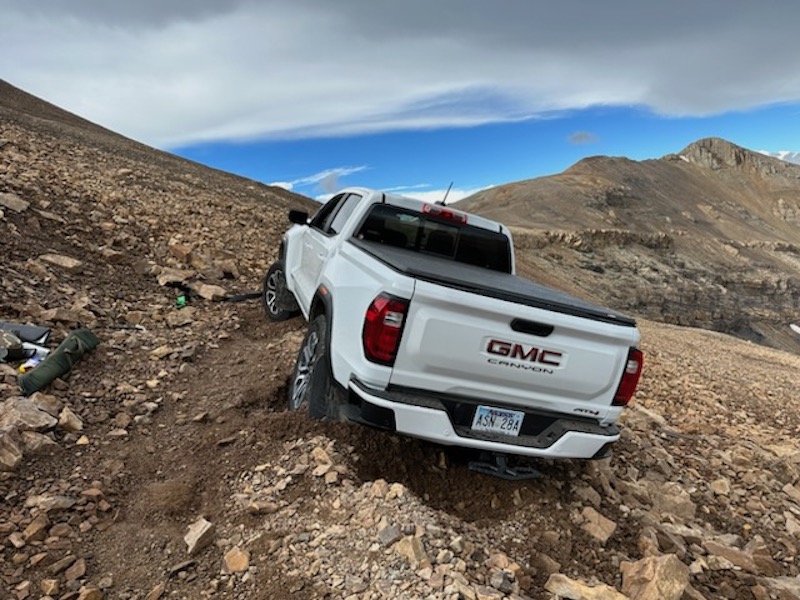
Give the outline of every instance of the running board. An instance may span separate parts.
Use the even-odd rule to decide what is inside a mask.
[[[502,479],[515,481],[533,479],[543,477],[542,473],[531,467],[510,465],[508,455],[497,453],[482,453],[482,460],[468,462],[468,468],[472,471],[478,473],[497,477]]]

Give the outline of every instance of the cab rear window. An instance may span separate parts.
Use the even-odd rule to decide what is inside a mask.
[[[458,262],[477,266],[506,273],[511,273],[511,254],[509,240],[505,235],[467,224],[458,223],[387,204],[377,204],[373,206],[355,235],[358,239],[375,242],[416,252],[431,254]]]

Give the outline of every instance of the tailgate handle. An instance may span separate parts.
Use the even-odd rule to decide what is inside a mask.
[[[519,319],[514,319],[511,323],[511,327],[514,331],[533,335],[541,337],[547,337],[553,332],[554,326],[527,320]]]

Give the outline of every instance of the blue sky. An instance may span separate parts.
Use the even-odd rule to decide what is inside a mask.
[[[453,189],[465,193],[504,183],[558,173],[584,157],[602,154],[642,160],[678,152],[688,144],[703,137],[721,137],[754,150],[765,151],[797,147],[800,128],[788,126],[800,120],[800,104],[789,104],[705,117],[661,117],[644,108],[595,108],[573,111],[513,123],[365,135],[257,142],[197,144],[172,150],[179,155],[227,171],[268,183],[278,183],[310,197],[324,196],[343,186],[354,185],[397,190],[404,194],[439,197],[453,180]]]
[[[672,0],[668,3],[618,0],[591,3],[584,0],[403,0],[142,0],[132,3],[97,0],[0,0],[0,36],[9,52],[0,53],[0,76],[11,84],[128,137],[222,169],[314,197],[322,196],[343,185],[362,185],[439,198],[453,180],[451,200],[488,186],[560,172],[584,156],[602,154],[644,159],[675,152],[700,137],[718,136],[754,150],[800,152],[800,63],[797,59],[800,4],[795,0],[773,0],[767,4],[741,0]]]

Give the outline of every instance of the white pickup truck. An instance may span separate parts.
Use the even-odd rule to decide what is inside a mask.
[[[344,419],[446,445],[457,445],[496,454],[556,458],[603,458],[620,435],[615,422],[634,394],[642,369],[643,355],[636,347],[640,337],[634,319],[516,276],[511,232],[501,224],[445,206],[355,187],[333,196],[311,219],[306,212],[291,211],[289,217],[294,224],[284,235],[278,259],[265,276],[263,299],[268,317],[279,321],[302,313],[309,323],[289,385],[289,407],[295,411],[307,405],[313,418]]]

